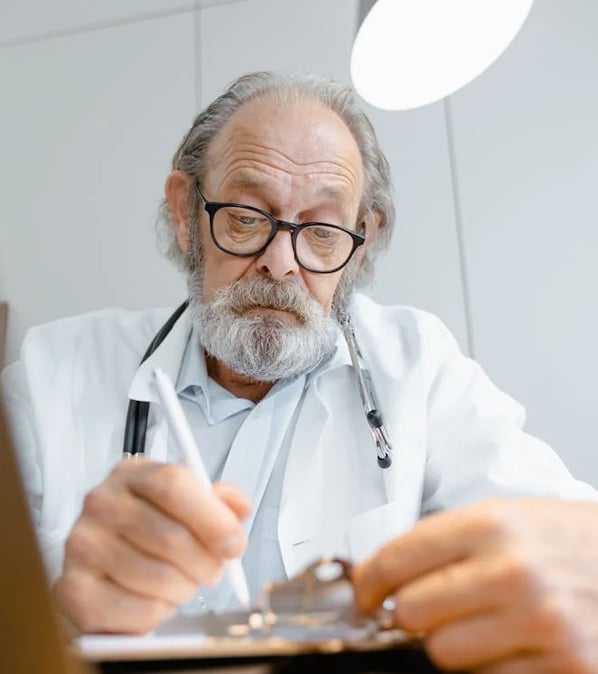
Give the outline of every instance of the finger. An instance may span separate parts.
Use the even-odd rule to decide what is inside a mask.
[[[138,549],[174,565],[196,583],[209,582],[203,576],[206,555],[210,560],[214,557],[183,524],[169,516],[149,502],[125,490],[118,494],[114,494],[114,489],[103,488],[94,490],[86,497],[80,522],[85,526],[93,526],[100,525],[127,540]]]
[[[511,658],[486,666],[476,669],[474,674],[560,674],[576,671],[568,667],[566,663],[554,660],[545,656],[521,654]]]
[[[408,583],[394,595],[396,621],[399,626],[412,631],[427,631],[449,622],[475,614],[497,609],[516,602],[524,602],[537,591],[537,581],[533,572],[523,559],[512,552],[506,550],[498,554],[486,554],[442,567]]]
[[[442,626],[428,634],[425,639],[425,647],[431,659],[441,668],[470,670],[489,665],[502,659],[515,657],[523,652],[532,653],[534,646],[529,636],[526,621],[526,612],[511,612],[499,610],[495,612],[480,614],[459,620]]]
[[[189,529],[214,555],[222,557],[236,557],[242,554],[246,546],[246,537],[238,516],[217,494],[211,487],[203,485],[187,467],[173,464],[153,464],[149,462],[140,470],[129,470],[127,484],[132,493],[154,505]]]
[[[494,546],[497,537],[501,535],[501,524],[499,515],[491,505],[484,507],[478,505],[428,516],[419,522],[407,533],[390,541],[369,559],[356,565],[353,574],[357,604],[363,611],[373,611],[394,591],[410,581],[440,567],[460,561],[470,556],[475,551]]]
[[[163,601],[141,596],[125,591],[107,578],[103,578],[87,571],[74,570],[66,572],[57,584],[54,592],[59,610],[83,633],[121,633],[142,634],[154,629],[165,620],[176,613],[176,607]]]
[[[163,560],[139,550],[125,539],[107,532],[100,527],[83,523],[73,530],[66,544],[65,568],[95,571],[97,576],[106,576],[124,590],[142,596],[161,600],[174,605],[179,605],[188,601],[194,596],[199,583],[192,580],[175,566]],[[202,579],[205,584],[214,584],[220,576],[220,566],[217,560],[211,559],[207,566]]]
[[[81,521],[85,526],[87,518],[109,525],[114,534],[119,535],[140,551],[172,564],[196,584],[211,584],[210,578],[217,573],[218,561],[184,525],[168,516],[148,502],[128,493],[121,498],[117,513],[108,513],[104,508],[97,518],[91,518],[87,510]]]
[[[253,509],[253,505],[246,495],[241,492],[237,486],[229,483],[219,482],[214,484],[214,490],[220,498],[224,500],[228,506],[232,509],[239,519],[243,520],[247,518]]]

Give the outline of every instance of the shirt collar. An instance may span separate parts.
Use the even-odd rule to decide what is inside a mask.
[[[208,424],[212,425],[218,423],[231,416],[240,412],[251,409],[255,406],[252,401],[235,396],[208,377],[205,353],[197,333],[192,327],[183,356],[175,388],[179,396],[199,405]]]
[[[140,400],[158,401],[151,380],[152,369],[158,365],[166,370],[176,384],[176,390],[180,393],[193,387],[204,392],[207,398],[210,387],[203,347],[201,346],[198,335],[191,325],[190,313],[188,308],[175,324],[166,339],[147,360],[139,367],[129,390],[129,398]],[[306,376],[306,386],[327,372],[346,365],[351,365],[350,354],[341,329],[339,328],[333,353],[313,369]],[[271,393],[283,387],[295,378],[277,382]]]
[[[198,388],[206,392],[208,384],[208,378],[206,362],[203,348],[196,332],[192,327],[183,355],[180,368],[175,386],[177,393],[194,391]]]
[[[198,388],[207,391],[209,378],[208,376],[204,349],[195,330],[191,329],[189,340],[183,358],[176,386],[177,393]],[[345,365],[352,365],[351,359],[348,347],[342,331],[339,327],[333,349],[330,355],[323,360],[306,374],[307,384],[327,372]],[[278,380],[273,388],[278,389],[295,380],[296,377]]]

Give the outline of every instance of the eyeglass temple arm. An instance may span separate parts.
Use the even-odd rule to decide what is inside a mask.
[[[349,314],[343,314],[340,319],[341,326],[347,343],[357,381],[359,391],[363,406],[377,450],[377,459],[381,468],[388,468],[392,462],[392,446],[384,425],[382,414],[379,408],[372,383],[369,370],[361,365],[362,355],[357,342]]]

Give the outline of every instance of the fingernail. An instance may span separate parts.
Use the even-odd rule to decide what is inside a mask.
[[[245,540],[244,536],[237,534],[232,534],[221,541],[219,548],[221,554],[225,557],[238,557],[243,552],[245,544]]]

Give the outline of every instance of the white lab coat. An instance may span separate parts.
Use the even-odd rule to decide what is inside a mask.
[[[394,451],[392,467],[384,470],[377,465],[375,450],[364,415],[347,347],[341,337],[331,365],[309,385],[297,422],[285,474],[278,528],[279,543],[286,572],[291,576],[320,554],[340,554],[358,560],[372,553],[379,545],[409,528],[424,514],[499,494],[554,495],[570,499],[598,499],[596,491],[572,477],[556,454],[546,444],[522,431],[525,410],[491,383],[477,363],[465,357],[447,328],[434,316],[414,308],[381,306],[359,293],[354,299],[352,313],[358,341],[371,373]],[[166,460],[167,426],[150,381],[151,370],[159,364],[175,381],[190,329],[189,311],[184,313],[157,351],[138,369],[140,358],[171,309],[159,309],[137,312],[109,309],[57,321],[31,329],[24,339],[20,360],[4,370],[3,387],[39,536],[51,580],[57,578],[61,568],[64,542],[79,513],[86,493],[104,479],[120,458],[128,398],[152,401],[146,451],[155,460]]]

